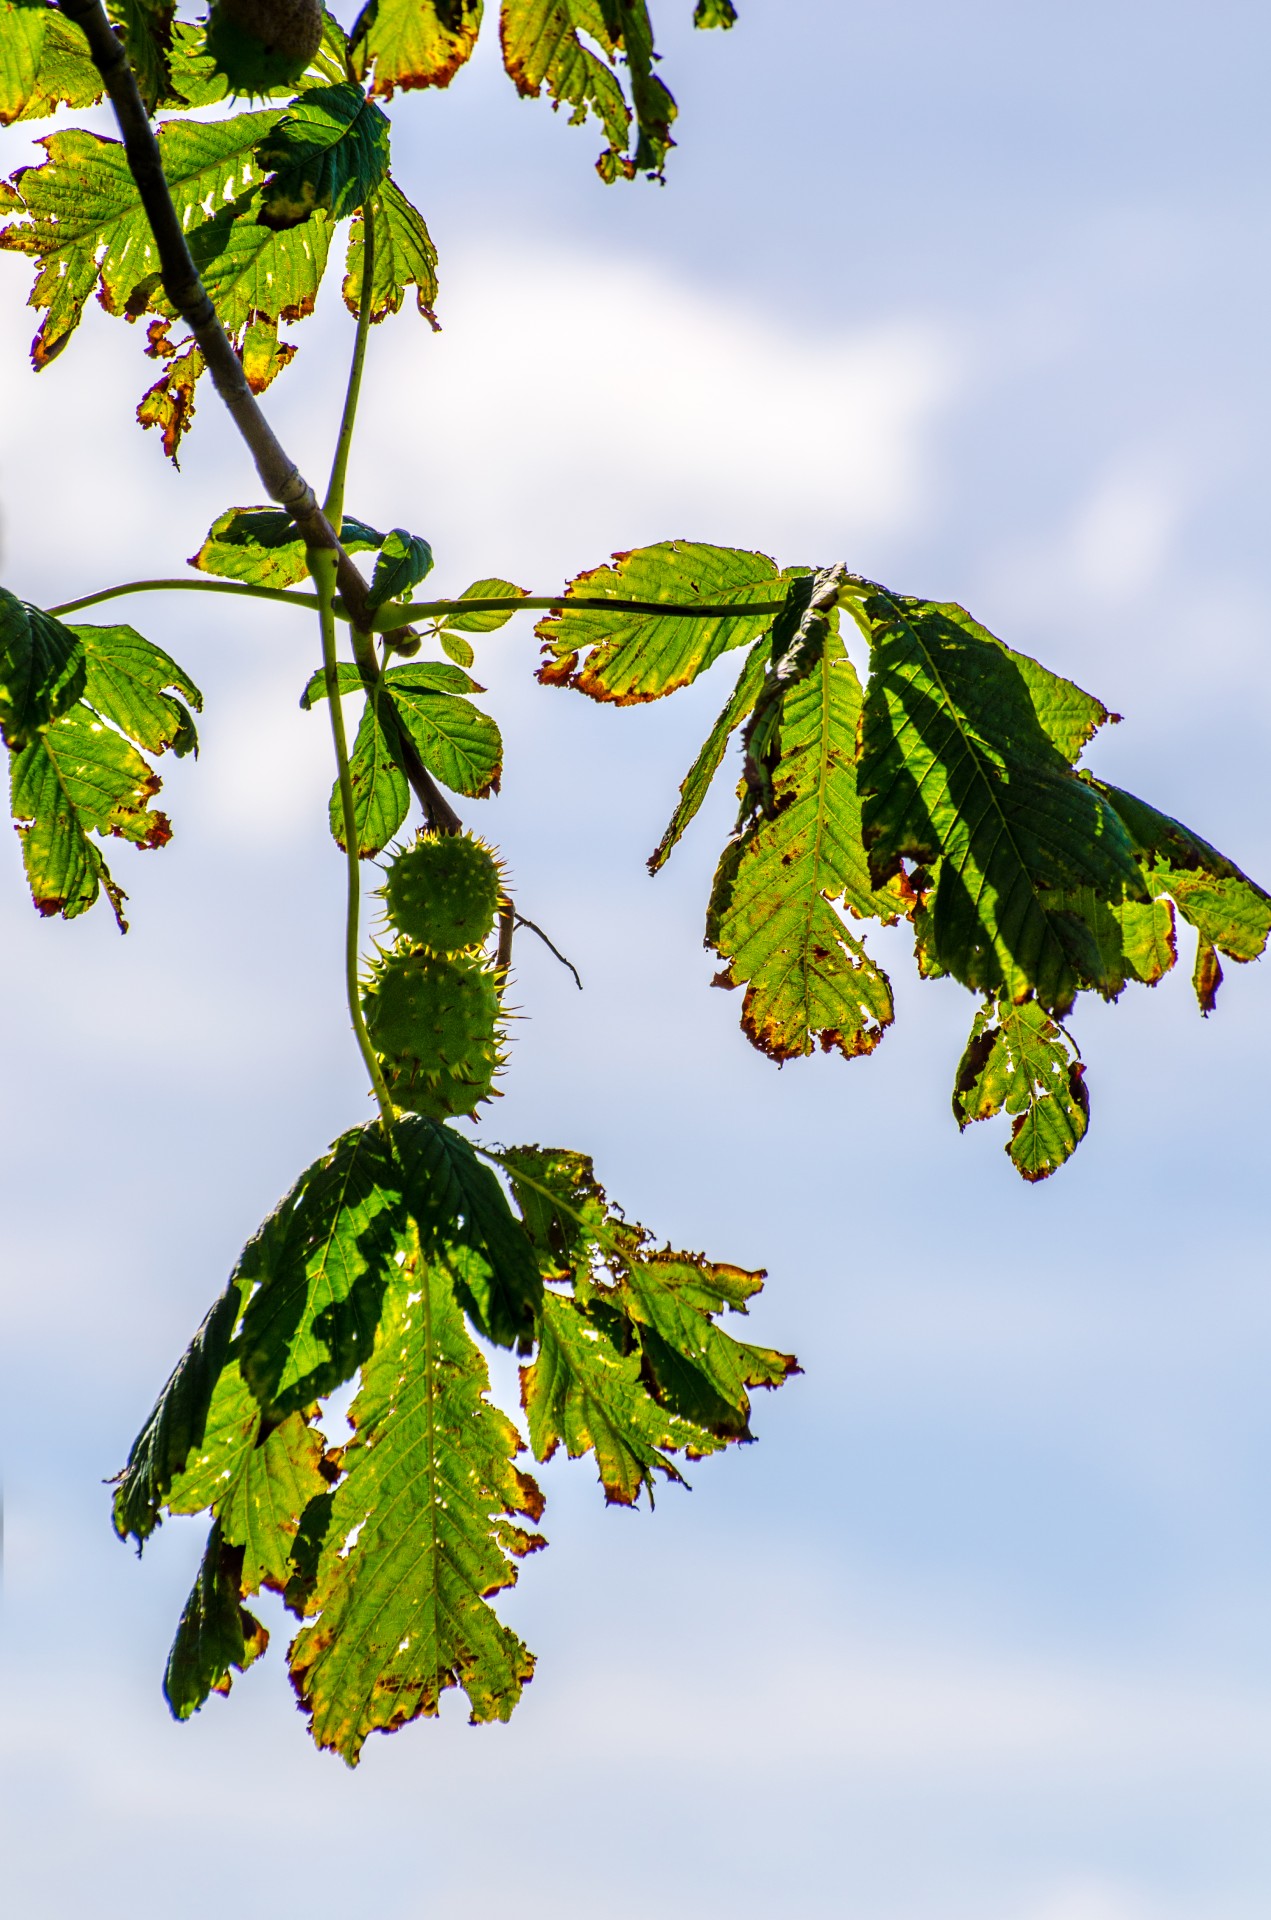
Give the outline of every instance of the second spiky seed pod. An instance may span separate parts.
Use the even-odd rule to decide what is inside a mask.
[[[383,896],[390,923],[406,940],[435,954],[450,955],[466,952],[485,944],[493,928],[503,890],[503,877],[498,859],[484,842],[470,833],[440,835],[424,832],[395,856],[388,866]]]
[[[369,1037],[382,1063],[391,1096],[397,1105],[439,1119],[468,1115],[491,1096],[493,1080],[500,1063],[500,1003],[495,973],[479,955],[467,954],[445,957],[403,944],[375,960],[362,996]]]

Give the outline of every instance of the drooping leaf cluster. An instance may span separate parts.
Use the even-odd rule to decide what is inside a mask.
[[[656,873],[698,810],[735,737],[742,747],[739,820],[718,864],[707,911],[706,941],[723,963],[716,985],[745,988],[741,1025],[755,1046],[779,1063],[821,1048],[851,1057],[874,1049],[893,1020],[891,987],[857,930],[866,921],[911,924],[920,973],[953,978],[984,998],[958,1076],[953,1103],[960,1126],[1003,1110],[1012,1116],[1011,1159],[1028,1180],[1042,1179],[1067,1159],[1087,1130],[1088,1104],[1080,1055],[1060,1022],[1083,992],[1114,1000],[1131,980],[1153,986],[1175,963],[1178,916],[1197,931],[1196,988],[1203,1012],[1213,1010],[1222,954],[1244,962],[1263,952],[1271,925],[1271,896],[1188,828],[1078,767],[1083,748],[1112,716],[1096,698],[1000,642],[961,608],[897,594],[839,568],[782,571],[763,555],[668,541],[580,574],[538,630],[544,645],[539,680],[618,705],[655,699],[689,683],[727,651],[746,647],[740,672],[649,865]],[[571,596],[675,604],[681,615],[569,611]],[[863,686],[839,631],[843,614],[865,646],[869,674]],[[759,601],[765,612],[731,616],[726,607]]]
[[[541,1546],[542,1492],[517,1462],[527,1445],[513,1420],[489,1401],[487,1367],[472,1334],[531,1356],[521,1375],[529,1444],[536,1458],[593,1453],[607,1499],[632,1505],[656,1473],[682,1479],[674,1454],[694,1458],[749,1437],[749,1388],[779,1385],[795,1367],[792,1358],[738,1341],[718,1323],[722,1311],[744,1311],[763,1276],[652,1247],[647,1234],[611,1209],[585,1157],[531,1147],[483,1157],[448,1127],[417,1115],[398,1120],[390,1150],[379,1123],[346,1132],[304,1175],[247,1246],[227,1286],[164,1389],[115,1487],[115,1527],[142,1545],[165,1514],[211,1513],[207,1552],[177,1630],[164,1684],[173,1713],[184,1719],[264,1651],[269,1633],[245,1603],[268,1587],[301,1622],[289,1652],[292,1681],[316,1742],[355,1764],[366,1736],[436,1712],[445,1689],[462,1688],[474,1722],[508,1718],[534,1669],[534,1658],[488,1602],[516,1579],[516,1560]],[[331,1445],[321,1426],[323,1402],[356,1378],[348,1441]],[[491,1169],[491,1159],[506,1168],[512,1200]]]
[[[110,872],[100,847],[112,835],[145,850],[163,846],[172,836],[167,816],[150,805],[163,783],[145,755],[158,756],[170,749],[179,757],[198,749],[191,709],[201,708],[199,689],[168,655],[128,626],[69,626],[0,588],[0,734],[9,752],[11,812],[21,838],[24,864],[34,904],[42,915],[79,916],[104,892],[123,931],[125,894]]]

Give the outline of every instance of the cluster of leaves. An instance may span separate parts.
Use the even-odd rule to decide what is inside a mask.
[[[24,864],[34,903],[41,914],[76,918],[104,892],[123,931],[125,893],[111,875],[101,851],[101,838],[115,835],[145,850],[162,846],[172,837],[167,816],[150,806],[162,783],[144,754],[197,752],[197,735],[190,709],[202,706],[198,688],[168,655],[127,626],[68,626],[0,588],[0,733],[10,753],[11,810],[21,835]]]
[[[792,1357],[739,1342],[717,1322],[723,1310],[743,1311],[764,1276],[656,1248],[610,1205],[583,1156],[528,1147],[482,1157],[450,1128],[417,1116],[398,1121],[390,1149],[378,1123],[346,1132],[304,1175],[247,1246],[227,1286],[168,1382],[115,1487],[117,1531],[142,1545],[165,1514],[212,1514],[207,1550],[172,1646],[164,1687],[175,1715],[184,1719],[263,1652],[269,1634],[244,1603],[267,1587],[302,1621],[289,1652],[292,1681],[316,1742],[355,1764],[366,1736],[436,1712],[445,1689],[462,1687],[474,1722],[508,1718],[533,1670],[534,1658],[488,1603],[516,1579],[516,1560],[541,1546],[542,1492],[517,1462],[526,1445],[513,1420],[489,1402],[487,1367],[472,1334],[528,1355],[520,1378],[530,1448],[542,1462],[563,1442],[570,1456],[592,1453],[607,1500],[633,1505],[656,1473],[680,1480],[675,1454],[696,1458],[749,1437],[749,1388],[778,1385],[796,1368]],[[331,1445],[321,1428],[323,1402],[356,1377],[348,1442]],[[512,1199],[487,1162],[505,1168]]]
[[[349,35],[327,14],[320,47],[285,105],[214,118],[182,118],[179,113],[216,105],[245,85],[218,42],[216,10],[203,25],[176,21],[168,0],[111,0],[147,106],[164,111],[157,133],[164,169],[197,268],[256,392],[263,392],[297,351],[278,331],[312,314],[338,225],[349,222],[342,296],[355,314],[362,296],[365,206],[376,221],[370,316],[375,323],[398,311],[412,289],[420,313],[435,326],[436,254],[423,217],[390,175],[389,120],[374,102],[405,89],[447,85],[473,51],[482,19],[482,0],[369,0]],[[176,314],[163,288],[156,249],[122,144],[77,127],[44,137],[45,160],[0,183],[0,247],[30,256],[37,266],[30,304],[43,315],[30,352],[38,371],[65,349],[93,293],[106,312],[134,321],[150,314],[145,352],[163,368],[137,407],[142,426],[158,429],[173,461],[193,418],[204,358],[193,339],[171,340]],[[504,0],[499,25],[505,64],[519,91],[568,108],[572,122],[598,118],[609,142],[597,165],[605,180],[662,172],[676,106],[655,72],[652,28],[645,0]],[[0,0],[0,124],[48,117],[64,104],[81,109],[102,96],[82,32],[44,0]],[[716,1],[698,7],[698,25],[731,25],[733,9]],[[257,97],[290,96],[293,82],[252,81]],[[627,154],[634,115],[636,146]]]
[[[747,648],[733,691],[684,783],[675,813],[649,864],[656,873],[699,808],[735,734],[744,746],[738,824],[719,861],[707,911],[706,938],[724,964],[715,984],[745,988],[741,1024],[754,1045],[779,1063],[823,1047],[848,1057],[872,1051],[893,1019],[891,988],[853,923],[909,921],[921,974],[951,977],[984,998],[955,1081],[954,1107],[960,1126],[1005,1110],[1013,1119],[1009,1153],[1025,1179],[1042,1179],[1068,1158],[1086,1131],[1088,1107],[1081,1060],[1061,1021],[1082,991],[1114,1000],[1131,981],[1154,986],[1175,963],[1178,916],[1197,932],[1195,983],[1202,1011],[1213,1010],[1222,954],[1244,962],[1263,952],[1271,925],[1271,896],[1189,828],[1077,767],[1084,748],[1111,716],[1099,700],[999,641],[960,608],[897,594],[839,568],[783,571],[761,554],[672,542],[630,553],[580,575],[538,630],[545,646],[539,680],[619,705],[658,698],[690,683],[727,650]],[[569,598],[665,601],[687,611],[661,617],[568,611]],[[868,673],[864,687],[839,632],[844,612],[867,647]],[[727,617],[727,607],[760,601],[766,611]],[[685,617],[694,606],[713,609],[710,618]]]

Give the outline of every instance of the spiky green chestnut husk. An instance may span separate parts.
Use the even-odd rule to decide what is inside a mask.
[[[323,38],[324,12],[319,0],[217,0],[208,18],[207,47],[235,93],[264,97],[278,88],[298,81],[317,53]]]
[[[439,1119],[469,1115],[492,1093],[494,1075],[500,1063],[500,1006],[495,974],[480,958],[470,955],[446,957],[402,946],[376,960],[363,993],[363,1008],[371,1041],[382,1062],[390,1093],[396,1105]]]
[[[482,945],[492,932],[502,890],[500,863],[483,841],[469,833],[442,835],[421,833],[414,842],[397,854],[388,867],[384,895],[388,916],[395,929],[411,942],[439,954],[456,954]]]

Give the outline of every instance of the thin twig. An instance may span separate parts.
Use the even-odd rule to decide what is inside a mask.
[[[565,956],[560,951],[537,924],[517,912],[513,916],[515,926],[525,926],[538,937],[548,948],[551,952],[571,973],[579,990],[583,990],[583,984],[577,969],[571,961]]]

